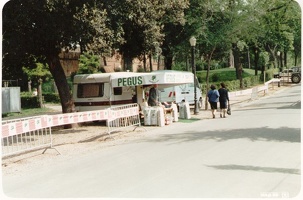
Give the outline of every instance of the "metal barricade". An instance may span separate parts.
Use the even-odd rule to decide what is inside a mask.
[[[128,104],[126,105],[118,106],[109,108],[109,116],[107,120],[108,132],[108,134],[110,134],[114,131],[116,131],[122,128],[133,126],[136,126],[134,130],[138,127],[141,126],[139,114],[139,108],[138,104]]]
[[[47,116],[40,116],[36,117],[22,118],[21,119],[2,121],[2,129],[4,128],[8,130],[2,130],[1,147],[2,145],[2,157],[8,156],[26,151],[37,149],[45,147],[44,153],[47,149],[51,148],[56,150],[60,154],[52,145],[52,140],[51,127],[44,126],[47,120]]]
[[[129,104],[125,105],[119,106],[103,110],[81,112],[75,113],[69,113],[53,115],[45,115],[34,117],[24,118],[13,120],[2,121],[1,143],[2,149],[2,157],[8,156],[14,154],[36,149],[45,147],[43,153],[48,149],[55,149],[60,155],[60,153],[57,149],[53,148],[51,127],[55,126],[99,120],[107,120],[108,131],[109,135],[112,132],[125,127],[136,126],[134,130],[140,125],[139,108],[138,104]]]

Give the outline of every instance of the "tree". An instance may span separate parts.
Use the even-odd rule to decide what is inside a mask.
[[[35,63],[35,67],[31,68],[26,67],[22,67],[22,69],[27,75],[30,80],[37,86],[39,79],[45,80],[51,77],[51,74],[45,65],[41,63]]]
[[[100,68],[100,60],[98,56],[87,53],[85,53],[81,55],[80,56],[79,62],[80,61],[79,65],[79,69],[77,73],[80,74],[90,74],[95,73],[100,71],[99,66]]]
[[[57,86],[61,102],[63,113],[74,112],[74,106],[64,71],[59,61],[59,53],[64,49],[75,49],[76,45],[80,44],[82,49],[95,49],[99,48],[96,44],[106,44],[105,39],[112,38],[112,40],[106,40],[111,41],[116,38],[108,28],[107,30],[108,25],[106,19],[106,11],[101,9],[103,5],[101,1],[88,0],[84,2],[80,0],[67,1],[63,0],[11,0],[4,6],[3,11],[3,62],[5,68],[9,68],[12,62],[13,58],[17,58],[19,63],[27,63],[33,55],[39,57],[39,62],[47,63]]]
[[[258,70],[258,59],[263,51],[268,51],[273,65],[277,59],[277,51],[283,52],[284,65],[286,64],[288,52],[294,51],[295,59],[299,59],[301,38],[300,11],[295,1],[291,0],[223,0],[165,0],[161,1],[157,0],[114,0],[110,1],[102,0],[75,0],[71,1],[63,0],[11,0],[3,7],[3,72],[5,77],[22,77],[21,66],[33,66],[37,62],[47,64],[58,88],[63,112],[73,112],[74,108],[69,89],[58,55],[62,51],[74,50],[79,44],[82,52],[88,52],[92,55],[109,55],[117,50],[121,52],[125,61],[125,69],[130,69],[128,64],[137,56],[144,61],[146,70],[146,56],[151,58],[154,53],[160,52],[164,55],[166,69],[171,69],[174,58],[178,55],[186,60],[189,54],[190,46],[188,41],[191,36],[197,37],[197,58],[207,62],[209,67],[212,62],[229,56],[229,52],[233,50],[236,63],[237,76],[241,81],[241,65],[245,66],[247,52],[253,53],[255,69]]]
[[[133,70],[129,68],[134,57],[140,58],[144,63],[144,69],[147,70],[146,61],[146,54],[151,58],[151,54],[158,52],[166,38],[164,38],[166,34],[165,30],[165,25],[169,23],[180,23],[183,19],[183,10],[189,0],[179,0],[175,1],[167,0],[162,1],[146,0],[140,0],[135,3],[133,1],[123,0],[111,1],[111,9],[108,10],[111,19],[118,26],[123,40],[121,45],[120,41],[113,46],[117,47],[123,56],[125,62],[123,67],[128,70]]]
[[[189,46],[188,38],[189,39],[191,35],[186,35],[186,29],[185,25],[186,21],[185,17],[185,13],[189,6],[190,5],[188,0],[181,0],[177,1],[170,1],[167,5],[166,11],[161,20],[163,27],[164,39],[162,43],[161,42],[161,47],[162,53],[164,57],[164,61],[165,69],[171,70],[172,66],[173,60],[177,53],[181,51],[181,55],[184,49],[184,45]]]
[[[259,26],[262,30],[259,31],[259,35],[256,37],[260,44],[262,44],[261,49],[265,50],[269,53],[270,57],[270,62],[272,66],[276,68],[278,64],[282,71],[283,65],[287,67],[287,52],[292,51],[295,45],[300,44],[301,38],[296,40],[297,32],[300,22],[300,9],[296,1],[290,0],[283,0],[271,1],[267,1],[259,2],[259,7],[262,7],[264,12],[259,18]],[[279,61],[283,58],[284,62]],[[277,51],[281,52],[279,56]]]

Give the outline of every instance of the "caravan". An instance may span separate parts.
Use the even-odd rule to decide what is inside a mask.
[[[75,106],[77,111],[86,111],[102,109],[117,105],[129,104],[133,102],[133,90],[131,86],[123,87],[112,87],[111,82],[111,77],[113,73],[101,73],[99,74],[84,74],[75,76],[73,82],[73,98]],[[121,77],[125,77],[125,73],[119,73]]]
[[[160,88],[164,89],[165,88],[175,87],[186,84],[193,84],[194,80],[191,72],[165,70],[163,71],[156,71],[148,73],[120,72],[109,73],[89,74],[75,75],[73,83],[73,98],[75,105],[77,111],[85,111],[102,109],[114,106],[133,103],[141,104],[145,98],[145,91],[147,87],[153,84],[158,84]],[[186,94],[189,91],[185,91]]]

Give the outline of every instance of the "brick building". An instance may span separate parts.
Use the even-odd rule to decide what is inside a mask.
[[[66,76],[69,77],[72,73],[77,71],[79,67],[79,60],[81,53],[80,54],[80,49],[76,49],[75,51],[71,51],[67,52],[63,51],[59,54],[61,64],[64,70]],[[123,66],[124,61],[122,57],[119,53],[116,52],[112,57],[101,57],[100,55],[100,68],[103,68],[103,71],[107,72],[122,71],[126,71],[126,70]],[[144,70],[144,64],[143,59],[139,59],[137,58],[132,60],[131,67],[130,71],[134,71],[135,72]],[[162,60],[161,59],[158,65],[158,60],[152,58],[152,69],[153,71],[158,70],[158,66],[159,64],[159,69],[164,69],[164,65]],[[148,57],[146,59],[146,71],[151,71],[150,68],[150,61]]]

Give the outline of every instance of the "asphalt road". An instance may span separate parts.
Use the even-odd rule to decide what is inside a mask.
[[[78,157],[62,163],[56,163],[46,168],[33,168],[31,172],[18,177],[10,176],[3,177],[3,191],[8,197],[47,198],[59,197],[82,198],[92,197],[99,198],[147,198],[151,197],[164,198],[168,197],[175,198],[205,198],[209,197],[230,198],[294,197],[299,194],[301,182],[301,125],[300,121],[301,113],[301,86],[297,85],[282,92],[247,103],[241,104],[237,109],[233,108],[232,115],[224,119],[193,120],[188,123],[179,122],[172,125],[154,129],[147,132],[145,137],[119,145],[97,151],[88,155]]]

